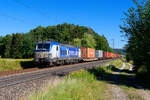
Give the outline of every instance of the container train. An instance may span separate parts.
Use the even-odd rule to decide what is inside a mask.
[[[96,50],[92,48],[78,47],[72,45],[68,45],[60,43],[53,41],[45,41],[43,42],[39,42],[36,46],[35,53],[34,51],[35,56],[34,54],[34,59],[35,63],[45,64],[49,66],[57,65],[70,64],[81,62],[87,61],[100,60],[104,59],[117,58],[121,56],[118,54],[108,52],[100,50]]]

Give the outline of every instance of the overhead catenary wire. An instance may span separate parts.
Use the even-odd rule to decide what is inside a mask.
[[[21,22],[25,22],[23,19],[15,17],[11,15],[9,15],[5,13],[0,13],[0,16],[2,16],[6,18],[9,18],[13,20]]]
[[[22,23],[24,23],[25,26],[26,24],[29,25],[33,25],[33,23],[30,23],[26,21],[22,18],[19,18],[9,14],[2,12],[4,13],[0,13],[0,17],[1,16],[5,18],[8,18],[15,21]]]
[[[51,18],[52,17],[47,14],[38,9],[35,8],[30,5],[28,5],[24,3],[20,0],[11,0],[18,4],[24,6],[26,8],[30,9],[31,11],[36,13],[48,19],[49,19]],[[57,19],[58,19],[57,15],[56,18]]]

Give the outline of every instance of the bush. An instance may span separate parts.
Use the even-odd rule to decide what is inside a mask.
[[[137,72],[137,74],[143,74],[148,73],[147,67],[143,65],[140,67],[139,68]]]
[[[150,76],[150,74],[147,67],[144,65],[143,65],[139,67],[136,74],[136,77],[138,81],[143,82],[141,83],[145,86],[149,86],[150,82],[149,78]]]

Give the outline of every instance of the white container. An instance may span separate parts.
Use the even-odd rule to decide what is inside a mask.
[[[98,58],[103,58],[103,51],[101,50],[96,50],[95,53],[95,57]]]

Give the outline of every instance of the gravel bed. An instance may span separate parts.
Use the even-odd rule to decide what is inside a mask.
[[[28,72],[40,70],[39,68],[27,68],[29,69],[16,70],[8,71],[0,72],[0,77],[5,76],[18,74]]]
[[[60,80],[61,78],[57,76],[49,76],[49,77],[42,79],[41,79],[30,81],[23,83],[12,86],[10,86],[0,89],[0,100],[21,100],[21,99],[26,97],[30,95],[32,94],[30,93],[34,93],[37,92],[48,85],[48,83],[52,83],[53,85],[53,82],[56,82],[54,81],[59,79]],[[23,100],[25,100],[24,98]]]
[[[24,100],[26,99],[20,99],[23,98],[27,97],[33,93],[37,92],[45,87],[47,87],[49,82],[52,83],[56,81],[53,81],[59,78],[59,80],[63,78],[59,76],[52,76],[50,75],[44,78],[39,79],[31,81],[23,82],[25,83],[20,83],[16,85],[4,87],[5,88],[0,88],[0,100],[21,100],[19,99]],[[109,64],[106,62],[100,65],[104,65],[102,66],[107,65]],[[65,66],[68,67],[72,65],[70,65]],[[75,64],[78,65],[80,64]],[[55,69],[57,69],[56,67]]]

